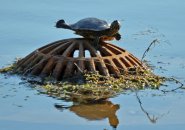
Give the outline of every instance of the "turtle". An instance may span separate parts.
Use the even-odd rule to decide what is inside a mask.
[[[80,20],[77,22],[73,24],[68,24],[62,19],[57,21],[56,24],[56,28],[62,28],[72,30],[76,33],[75,34],[82,36],[85,38],[90,38],[94,40],[96,46],[97,44],[98,46],[99,41],[113,40],[115,38],[116,40],[120,40],[121,38],[121,34],[120,36],[119,32],[118,32],[121,26],[119,21],[117,20],[114,21],[110,24],[108,24],[105,20],[97,19],[99,18],[88,17],[90,18],[85,18]]]

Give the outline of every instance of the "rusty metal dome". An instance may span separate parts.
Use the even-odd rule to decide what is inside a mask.
[[[94,72],[98,71],[102,75],[109,76],[113,75],[116,76],[128,71],[129,68],[137,67],[142,69],[144,68],[140,60],[127,51],[110,43],[102,42],[99,43],[100,45],[98,49],[96,50],[93,45],[93,40],[89,39],[81,38],[72,38],[70,39],[60,40],[49,44],[42,47],[36,50],[24,58],[20,60],[17,64],[16,71],[20,73],[29,74],[45,77],[51,76],[57,80],[61,80],[64,78],[68,78],[81,73],[85,71],[90,72]]]

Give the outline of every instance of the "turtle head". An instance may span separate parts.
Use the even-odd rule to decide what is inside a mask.
[[[57,28],[71,29],[70,28],[70,26],[66,24],[64,20],[62,19],[58,21],[57,20],[56,27]]]
[[[116,20],[112,22],[110,26],[110,28],[112,35],[116,34],[119,30],[121,26],[119,21]]]

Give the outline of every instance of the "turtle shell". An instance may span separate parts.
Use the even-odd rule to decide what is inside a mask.
[[[83,19],[74,24],[71,24],[70,27],[75,30],[86,30],[101,31],[107,29],[110,27],[108,23],[106,21],[95,18],[86,18],[84,19]]]

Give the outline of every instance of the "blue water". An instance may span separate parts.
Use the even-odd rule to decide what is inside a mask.
[[[0,9],[0,68],[12,63],[16,57],[23,57],[37,48],[57,40],[74,37],[79,37],[67,30],[57,29],[54,27],[56,20],[63,19],[69,23],[73,23],[82,18],[89,17],[97,17],[111,22],[116,19],[121,21],[122,27],[120,31],[123,38],[121,41],[113,41],[113,43],[122,47],[133,53],[136,57],[141,58],[143,53],[151,42],[156,38],[160,41],[147,55],[145,59],[155,66],[154,72],[160,75],[171,77],[172,76],[184,83],[185,81],[185,30],[184,31],[185,23],[185,1],[183,0],[132,0],[117,0],[113,1],[103,0],[74,0],[54,0],[56,1],[47,0],[43,1],[39,0],[34,0],[30,1],[26,0],[1,0]],[[0,130],[22,130],[43,129],[48,130],[53,129],[57,130],[61,129],[74,130],[94,130],[113,129],[109,120],[111,111],[104,110],[106,114],[99,118],[90,113],[97,107],[90,107],[86,115],[80,114],[76,111],[69,108],[64,110],[56,109],[54,105],[57,104],[69,106],[80,106],[81,109],[86,109],[80,105],[51,98],[44,95],[40,95],[37,90],[31,88],[26,84],[19,84],[23,81],[19,78],[21,77],[0,75]],[[185,97],[185,90],[179,90],[165,94],[158,90],[144,90],[137,92],[142,102],[142,107],[136,97],[136,93],[127,92],[119,96],[109,100],[114,107],[117,103],[121,107],[113,112],[112,116],[118,118],[117,126],[117,130],[128,129],[132,130],[141,129],[151,129],[160,130],[167,129],[172,130],[181,129],[185,129],[185,112],[184,114],[185,105],[184,101]],[[172,83],[167,87],[161,87],[161,89],[172,89],[179,85]],[[103,110],[98,105],[99,110]]]

